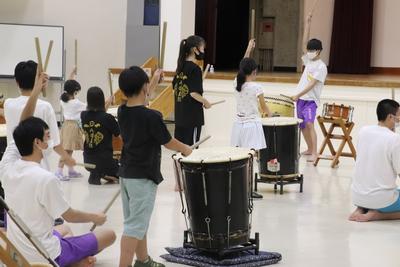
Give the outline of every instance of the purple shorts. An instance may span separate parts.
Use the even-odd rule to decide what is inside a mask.
[[[303,120],[304,121],[300,124],[300,128],[303,129],[305,128],[307,123],[314,123],[315,118],[316,116],[317,106],[315,102],[316,101],[301,100],[300,98],[297,102],[297,116],[298,118]]]
[[[53,235],[59,238],[61,246],[61,253],[55,260],[61,267],[68,266],[81,260],[89,256],[92,256],[98,253],[98,243],[96,237],[93,233],[89,233],[84,235],[68,237],[64,238],[57,231],[53,231]]]

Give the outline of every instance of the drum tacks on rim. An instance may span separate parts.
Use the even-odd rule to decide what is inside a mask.
[[[184,247],[191,247],[220,254],[243,250],[255,250],[258,254],[258,233],[255,239],[250,239],[251,219],[253,204],[251,196],[252,188],[253,159],[255,152],[249,149],[233,147],[218,147],[195,149],[190,156],[184,157],[179,154],[173,156],[176,169],[182,179],[178,179],[178,183],[183,183],[184,194],[181,193],[182,212],[188,227],[184,237]]]
[[[294,117],[294,102],[286,97],[268,95],[264,97],[266,103],[269,109],[272,114],[272,117],[282,116],[283,117]]]

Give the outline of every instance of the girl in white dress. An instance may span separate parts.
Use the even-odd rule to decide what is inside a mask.
[[[250,148],[258,150],[266,148],[266,144],[258,106],[260,106],[262,112],[261,116],[269,116],[270,112],[265,102],[262,88],[258,83],[254,82],[257,74],[257,65],[253,58],[248,58],[255,45],[254,40],[250,40],[245,56],[240,62],[239,71],[235,83],[235,95],[237,104],[236,109],[236,119],[233,125],[231,137],[231,146]]]

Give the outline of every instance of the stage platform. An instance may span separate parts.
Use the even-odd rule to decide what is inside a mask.
[[[351,86],[362,87],[392,88],[400,88],[400,75],[391,75],[377,74],[361,75],[339,74],[328,74],[328,76],[325,85]],[[257,81],[260,82],[285,83],[298,83],[301,73],[292,73],[270,72],[257,73]],[[237,72],[216,72],[214,73],[210,73],[207,75],[207,79],[234,80],[236,76]],[[171,72],[166,72],[166,77],[171,76],[175,73]]]

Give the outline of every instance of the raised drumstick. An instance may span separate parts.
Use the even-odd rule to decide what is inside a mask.
[[[255,37],[255,19],[256,21],[255,16],[255,9],[252,9],[251,12],[251,39],[254,39]]]
[[[79,40],[75,39],[75,59],[74,57],[76,71],[75,75],[76,73],[77,75],[78,58],[78,41]]]
[[[45,61],[44,68],[43,66],[43,71],[46,72],[47,70],[48,65],[50,56],[51,54],[52,49],[54,41],[52,39],[49,43],[49,45],[46,56]]]
[[[119,188],[117,191],[106,207],[103,211],[104,214],[106,214],[113,204],[117,198],[120,194],[121,190]],[[91,228],[90,231],[93,232],[97,225],[94,223]]]

